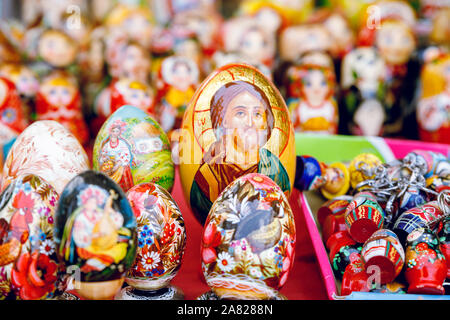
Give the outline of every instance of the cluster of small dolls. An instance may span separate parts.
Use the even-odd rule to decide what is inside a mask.
[[[340,295],[345,296],[355,292],[368,292],[431,295],[440,295],[447,294],[443,284],[450,276],[449,208],[450,198],[449,183],[450,163],[444,155],[430,151],[417,150],[409,153],[402,159],[389,163],[383,163],[376,155],[369,153],[358,154],[347,166],[340,162],[330,166],[337,172],[332,176],[321,170],[321,165],[315,158],[302,156],[302,163],[316,170],[302,170],[299,174],[303,177],[297,181],[304,190],[319,190],[327,200],[317,211],[317,220],[322,232],[322,239],[328,251],[330,263],[335,277],[340,286]],[[323,181],[319,183],[309,183],[313,181]]]

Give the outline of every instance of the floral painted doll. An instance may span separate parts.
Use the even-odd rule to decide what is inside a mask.
[[[299,98],[294,100],[289,103],[289,108],[295,132],[310,132],[330,134],[337,134],[338,114],[337,105],[334,98],[334,92],[335,80],[334,73],[329,68],[313,65],[300,65],[298,72],[299,72],[298,81]]]

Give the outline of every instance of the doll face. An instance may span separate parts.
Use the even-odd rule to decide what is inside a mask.
[[[140,89],[129,88],[123,93],[124,95],[125,101],[130,104],[139,108],[143,109],[147,109],[150,104],[151,106],[152,102],[152,96],[148,90]]]
[[[353,42],[353,34],[345,18],[338,14],[334,14],[326,20],[324,24],[327,29],[335,40],[335,45],[338,47],[339,51],[343,51],[348,50],[351,46]]]
[[[273,48],[270,47],[270,44],[265,35],[261,30],[255,28],[250,30],[246,32],[241,40],[240,46],[242,54],[243,54],[247,57],[251,58],[253,60],[261,62],[271,57],[272,56]]]
[[[153,30],[151,22],[147,17],[138,13],[134,13],[129,16],[123,23],[123,27],[127,32],[132,39],[140,43],[143,47],[149,48]]]
[[[303,81],[303,90],[306,98],[312,105],[317,105],[324,101],[329,91],[329,86],[326,79],[324,73],[318,70],[309,71],[307,75]]]
[[[19,92],[24,95],[28,97],[34,96],[37,92],[39,88],[39,83],[36,76],[32,71],[27,68],[22,68],[18,79],[16,85]]]
[[[224,116],[224,127],[231,133],[231,137],[238,150],[254,150],[262,146],[266,142],[267,128],[267,119],[264,107],[261,102],[253,95],[248,92],[242,92],[230,101]]]
[[[47,62],[54,66],[59,67],[64,67],[74,62],[76,57],[77,49],[75,43],[69,38],[62,33],[56,31],[43,34],[43,35],[39,42],[39,53],[42,58]]]
[[[405,24],[399,23],[389,22],[382,25],[376,36],[376,45],[380,52],[380,54],[385,60],[389,64],[397,65],[407,63],[415,47],[415,41],[411,32]]]
[[[75,96],[77,90],[74,85],[64,84],[58,84],[44,83],[42,86],[41,91],[45,98],[51,105],[60,107],[69,105]]]
[[[125,50],[124,55],[122,59],[122,76],[144,82],[147,80],[150,70],[150,60],[145,54],[141,48],[135,45],[129,45]]]
[[[173,85],[177,85],[181,87],[188,86],[192,84],[192,78],[191,73],[189,68],[186,64],[182,63],[176,63],[173,67],[172,81]]]

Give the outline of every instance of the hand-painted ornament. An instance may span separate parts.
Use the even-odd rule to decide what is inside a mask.
[[[159,185],[151,183],[143,183],[133,187],[126,193],[137,221],[137,254],[133,265],[128,272],[124,281],[129,285],[120,292],[118,299],[130,300],[166,300],[183,299],[184,295],[180,289],[169,283],[175,277],[180,267],[186,244],[186,231],[183,217],[176,203],[168,192]]]
[[[366,180],[373,178],[375,173],[375,169],[383,163],[379,158],[379,157],[373,154],[369,153],[362,153],[353,158],[348,167],[350,178],[351,188],[355,189],[358,184]],[[359,192],[363,189],[358,189]]]
[[[203,224],[214,201],[223,190],[227,186],[237,178],[248,173],[259,173],[267,175],[279,185],[287,196],[292,189],[295,171],[294,133],[285,103],[275,86],[257,70],[249,65],[239,64],[230,64],[218,69],[207,78],[197,90],[185,114],[180,135],[180,173],[185,196],[199,221]]]
[[[121,287],[127,272],[134,262],[137,247],[136,220],[129,202],[120,187],[104,174],[88,170],[74,177],[67,185],[61,194],[55,218],[55,240],[59,258],[66,268],[76,268],[78,272],[74,276],[74,286],[77,293],[85,299],[112,299]]]
[[[279,186],[272,180],[265,175],[254,173],[240,177],[228,186],[214,202],[204,227],[201,252],[202,258],[202,268],[207,283],[215,294],[224,299],[271,299],[278,296],[278,290],[285,284],[294,259],[296,235],[294,217],[286,197]]]
[[[90,168],[89,160],[82,146],[72,133],[60,124],[55,121],[49,120],[42,120],[35,122],[26,128],[17,138],[7,156],[3,170],[2,191],[15,179],[21,175],[26,174],[34,174],[40,176],[53,186],[59,195],[67,183],[76,175]]]
[[[29,174],[17,177],[0,195],[0,300],[5,299],[37,300],[42,299],[49,299],[53,297],[57,288],[58,266],[53,230],[54,216],[59,196],[51,185],[38,176]]]
[[[106,174],[116,182],[125,192],[135,185],[145,182],[152,182],[160,185],[170,192],[174,182],[174,165],[171,156],[171,152],[168,138],[157,122],[146,112],[136,107],[129,105],[125,105],[113,113],[103,125],[96,138],[93,153],[93,168]]]

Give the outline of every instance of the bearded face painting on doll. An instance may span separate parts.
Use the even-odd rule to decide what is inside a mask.
[[[311,65],[300,66],[300,75],[298,83],[300,95],[299,99],[295,99],[288,105],[291,113],[291,118],[294,126],[294,130],[301,132],[311,132],[332,134],[337,133],[337,125],[338,119],[337,106],[333,96],[334,92],[333,88],[334,84],[334,74],[329,68]]]
[[[74,79],[59,73],[55,73],[50,75],[44,79],[36,98],[36,111],[38,120],[54,120],[59,122],[72,132],[82,144],[87,144],[89,137],[88,129],[82,114],[81,99],[80,93]]]

